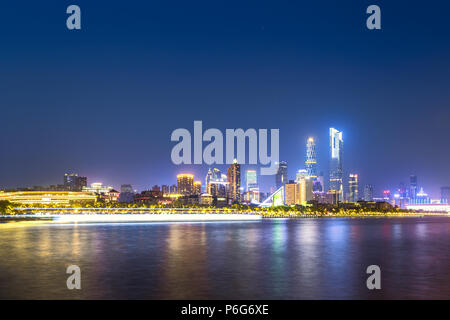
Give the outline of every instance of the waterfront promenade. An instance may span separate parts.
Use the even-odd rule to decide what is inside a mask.
[[[98,215],[101,216],[109,215],[128,216],[140,216],[144,215],[153,216],[163,215],[172,217],[170,220],[176,219],[177,215],[182,216],[185,220],[187,215],[211,216],[208,220],[219,219],[212,216],[216,215],[227,215],[258,216],[264,218],[308,218],[331,217],[402,217],[441,216],[448,216],[448,213],[438,212],[407,212],[399,211],[385,212],[368,210],[363,212],[351,210],[336,212],[311,211],[303,212],[297,210],[287,211],[285,210],[281,211],[274,208],[272,210],[267,208],[262,210],[256,209],[214,208],[117,208],[72,208],[68,207],[54,208],[48,208],[42,207],[30,208],[19,207],[14,209],[16,213],[14,216],[28,216],[32,215],[45,216],[75,215],[92,216]],[[158,220],[162,217],[154,217],[153,220]],[[193,220],[199,220],[196,216]],[[139,218],[132,219],[144,219],[143,217]]]

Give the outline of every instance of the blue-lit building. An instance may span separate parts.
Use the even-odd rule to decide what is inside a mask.
[[[343,201],[343,166],[342,162],[343,158],[343,142],[342,133],[334,128],[330,128],[329,132],[330,138],[330,162],[329,183],[328,194],[334,194],[336,201],[341,202]]]
[[[410,180],[409,195],[410,203],[414,203],[414,201],[418,192],[417,176],[413,175],[410,176]]]
[[[409,203],[418,205],[419,204],[431,204],[431,200],[428,196],[424,191],[422,187],[419,192],[416,195],[414,199],[410,199]]]
[[[306,148],[306,152],[305,167],[307,171],[308,176],[312,179],[315,180],[317,177],[317,163],[316,154],[315,143],[314,138],[310,137],[307,140]]]

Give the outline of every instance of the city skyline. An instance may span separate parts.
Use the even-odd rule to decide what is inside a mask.
[[[439,186],[439,195],[425,194],[423,185],[417,183],[417,175],[409,175],[408,191],[404,191],[400,190],[405,186],[404,182],[399,182],[397,186],[373,191],[373,184],[369,183],[359,184],[358,174],[351,173],[346,177],[344,172],[353,172],[351,168],[343,168],[342,164],[343,150],[343,132],[331,127],[329,130],[329,153],[327,161],[332,161],[328,171],[325,175],[329,180],[327,184],[321,186],[325,192],[336,189],[336,186],[343,192],[339,198],[340,203],[349,200],[354,202],[360,200],[366,200],[366,188],[371,187],[371,196],[380,199],[386,196],[387,189],[392,196],[408,197],[413,194],[413,201],[415,196],[419,191],[426,196],[437,200],[442,194],[442,189],[448,188],[447,185]],[[242,195],[248,191],[248,173],[252,172],[252,179],[254,179],[254,186],[261,192],[271,194],[274,188],[278,188],[291,180],[297,180],[299,175],[308,176],[315,181],[318,177],[318,172],[323,173],[318,163],[316,153],[316,142],[314,138],[310,136],[305,139],[305,161],[303,167],[291,169],[291,173],[289,176],[288,164],[284,161],[280,161],[281,167],[277,174],[268,176],[266,178],[272,178],[273,182],[269,187],[270,191],[265,189],[258,183],[264,176],[257,175],[257,170],[252,169],[255,165],[243,165],[243,170],[239,169],[239,180],[238,185]],[[227,167],[226,172],[233,168],[233,164],[229,167],[226,165],[216,165],[208,166],[208,171],[204,178],[192,173],[186,173],[182,170],[177,173],[175,183],[171,182],[153,185],[150,182],[148,187],[138,190],[141,191],[152,190],[156,187],[167,187],[179,184],[179,176],[189,176],[192,181],[191,189],[188,194],[193,193],[195,183],[201,191],[210,192],[207,187],[209,181],[214,181],[220,184],[223,179],[227,179],[226,174],[221,175],[221,171],[217,167],[223,166]],[[68,190],[77,191],[81,191],[81,185],[87,186],[87,177],[80,175],[72,170],[64,174],[64,178],[61,186]],[[91,180],[89,184],[92,188],[96,188],[104,182],[93,182]],[[335,186],[332,181],[338,176],[340,177],[340,182]],[[18,188],[32,188],[39,185],[32,186],[22,186]],[[352,179],[356,179],[356,183],[352,182]],[[233,163],[237,165],[237,160]],[[404,196],[401,192],[406,192]],[[335,173],[338,168],[339,172]],[[120,185],[124,185],[123,181]],[[361,196],[357,196],[360,192]],[[111,189],[114,187],[107,187]],[[60,184],[56,183],[55,186]]]
[[[72,171],[109,185],[132,184],[140,189],[167,183],[181,171],[190,171],[203,178],[208,168],[170,166],[170,134],[174,129],[188,127],[195,120],[202,120],[207,128],[280,128],[280,159],[288,162],[290,168],[302,168],[305,137],[313,136],[316,140],[318,161],[322,171],[327,172],[327,129],[334,126],[345,133],[345,167],[360,175],[360,184],[371,183],[376,191],[392,188],[416,174],[427,192],[438,197],[440,187],[450,183],[450,150],[448,141],[450,50],[448,46],[447,3],[418,9],[398,2],[383,3],[384,29],[377,31],[367,30],[364,23],[366,16],[364,4],[349,6],[333,2],[321,3],[282,3],[277,9],[265,2],[246,6],[236,3],[223,7],[216,4],[179,4],[175,7],[161,3],[138,3],[125,15],[118,4],[109,4],[107,10],[99,3],[83,3],[84,27],[75,33],[65,27],[65,8],[46,3],[30,4],[25,11],[19,3],[11,3],[9,12],[0,19],[3,43],[2,60],[9,62],[3,66],[1,84],[5,89],[0,98],[5,123],[0,129],[1,143],[4,148],[0,173],[0,187],[47,185],[58,182],[60,173]],[[33,21],[35,16],[41,17],[36,28],[25,27],[19,21]],[[410,29],[411,21],[420,21],[424,27]],[[147,12],[153,12],[159,18],[148,19]],[[261,184],[269,186],[269,178],[261,178]]]

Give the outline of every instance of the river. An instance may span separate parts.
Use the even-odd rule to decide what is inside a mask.
[[[51,224],[41,221],[16,221],[3,220],[0,224],[0,299],[415,299],[450,299],[450,217],[406,217],[402,218],[321,218],[299,219],[266,219],[254,222],[162,223],[75,223]],[[381,272],[381,290],[368,290],[366,284],[368,265],[379,265]],[[69,290],[66,285],[68,265],[78,265],[81,270],[81,290]]]

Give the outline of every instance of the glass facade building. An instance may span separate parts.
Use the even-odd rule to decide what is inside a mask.
[[[280,161],[278,165],[278,170],[275,177],[276,187],[278,189],[285,184],[288,183],[288,167],[287,162],[283,161]]]
[[[317,166],[316,151],[314,138],[310,137],[307,140],[306,151],[305,168],[306,166],[307,173],[310,178],[314,180],[317,178]]]
[[[337,195],[336,200],[341,202],[343,199],[343,166],[342,162],[343,158],[343,142],[342,133],[334,128],[330,128],[329,135],[330,133],[330,162],[329,185],[329,191],[332,193]]]
[[[358,191],[358,175],[356,174],[350,174],[348,184],[349,182],[349,188],[348,201],[351,202],[356,202],[359,200]]]

